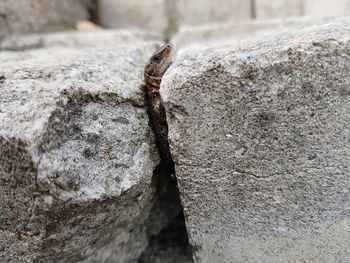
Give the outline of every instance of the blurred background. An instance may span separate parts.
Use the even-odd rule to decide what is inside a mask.
[[[167,39],[185,28],[192,27],[201,27],[212,24],[223,23],[235,23],[253,20],[262,21],[279,18],[284,19],[294,17],[314,18],[338,16],[350,14],[350,0],[297,0],[291,1],[283,0],[169,0],[62,0],[0,0],[0,38],[10,34],[56,31],[71,29],[78,29],[83,30],[95,28],[96,25],[105,28],[130,28],[134,27],[162,34]]]

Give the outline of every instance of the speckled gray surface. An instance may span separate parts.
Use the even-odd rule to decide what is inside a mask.
[[[155,190],[151,180],[155,167],[159,162],[143,101],[142,74],[145,61],[153,51],[160,39],[148,37],[135,43],[116,43],[115,47],[47,47],[28,51],[0,53],[0,121],[0,166],[1,194],[0,237],[1,243],[0,262],[75,262],[83,260],[90,262],[97,259],[101,262],[125,262],[136,260],[147,245],[150,233],[145,230],[154,223],[148,220],[155,196]]]
[[[345,262],[349,256],[349,156],[349,56],[349,18],[344,18],[303,29],[309,22],[291,23],[276,30],[260,32],[253,37],[249,35],[217,40],[219,33],[208,34],[200,30],[191,40],[191,45],[181,45],[176,63],[169,69],[162,83],[162,95],[169,111],[170,137],[176,162],[187,227],[196,262]],[[180,210],[174,189],[155,182],[155,178],[164,178],[155,167],[159,161],[143,105],[142,72],[145,61],[161,41],[160,36],[135,30],[111,31],[96,30],[89,32],[69,32],[5,37],[0,44],[0,122],[0,209],[0,262],[136,262],[191,262],[190,251],[183,240],[184,228],[181,220],[169,222]],[[252,30],[259,31],[266,25],[254,24]],[[267,28],[273,28],[274,23],[268,23]]]
[[[162,82],[162,95],[167,105],[171,145],[176,164],[182,202],[190,241],[194,247],[195,262],[346,262],[350,256],[350,197],[349,193],[350,177],[350,26],[350,18],[344,18],[323,24],[281,33],[276,32],[263,36],[212,47],[204,44],[184,49],[175,64],[169,68]]]

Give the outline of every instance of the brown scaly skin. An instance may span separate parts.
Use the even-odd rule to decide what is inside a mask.
[[[168,138],[168,127],[166,119],[166,113],[160,94],[160,86],[163,75],[171,63],[171,52],[174,47],[170,44],[166,44],[160,48],[152,55],[147,64],[144,71],[146,101],[148,105],[147,111],[149,116],[150,125],[154,132],[157,145],[163,166],[168,173],[175,179],[175,169],[173,160],[171,155]]]

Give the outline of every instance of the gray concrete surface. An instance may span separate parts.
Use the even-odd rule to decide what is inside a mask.
[[[108,28],[118,28],[125,27],[123,28],[137,27],[151,31],[160,32],[166,30],[168,21],[167,16],[165,2],[167,0],[142,0],[144,1],[132,0],[127,1],[119,0],[99,0],[99,16],[101,25]]]
[[[245,41],[250,38],[257,38],[269,37],[276,32],[280,33],[285,32],[287,33],[291,30],[301,29],[307,26],[311,26],[315,24],[329,22],[333,20],[333,18],[304,18],[298,17],[296,18],[261,20],[253,20],[229,23],[211,24],[199,27],[181,27],[178,33],[173,36],[171,40],[174,44],[178,51],[178,55],[180,56],[191,51],[191,46],[194,49],[207,49],[209,46],[213,48],[222,46],[228,44],[232,44],[232,42]]]
[[[138,27],[143,29],[160,33],[164,33],[166,39],[170,39],[179,31],[187,30],[188,27],[200,28],[214,25],[219,28],[222,27],[227,27],[226,23],[233,24],[239,24],[243,21],[258,19],[257,20],[265,23],[265,20],[280,18],[285,19],[289,17],[330,17],[350,14],[350,0],[336,0],[332,1],[324,0],[296,0],[292,1],[284,0],[222,0],[218,2],[209,0],[152,0],[142,1],[100,0],[97,12],[102,25],[109,28],[127,28]]]
[[[2,0],[0,3],[0,38],[7,34],[20,33],[26,33],[41,32],[61,30],[74,28],[77,21],[82,20],[86,20],[90,18],[90,12],[93,7],[91,0],[77,0],[73,1],[67,0]]]
[[[127,27],[117,31],[100,30],[23,35],[19,33],[71,29],[78,20],[90,18],[89,1],[59,2],[41,0],[35,3],[3,1],[0,5],[0,41],[0,207],[0,262],[149,262],[191,262],[186,242],[178,243],[176,223],[183,232],[183,221],[168,222],[179,213],[179,203],[172,198],[177,194],[167,186],[157,187],[153,178],[161,178],[156,167],[159,161],[145,112],[141,86],[144,63],[163,38],[171,37],[178,49],[178,58],[164,78],[162,90],[169,112],[171,142],[176,162],[187,227],[196,262],[345,262],[350,254],[348,209],[349,161],[349,60],[349,19],[324,20],[323,25],[311,26],[315,21],[304,20],[235,22],[248,14],[248,0],[241,7],[236,0],[225,1],[219,6],[208,1],[182,2],[181,6],[169,5],[169,1],[146,1],[142,2],[101,1],[101,11],[110,27]],[[144,28],[147,32],[130,28],[134,26]],[[280,15],[277,7],[270,16]]]
[[[48,33],[28,34],[24,35],[20,34],[5,36],[0,42],[0,51],[21,51],[33,49],[44,48],[60,49],[61,48],[107,48],[124,47],[128,45],[143,45],[144,41],[151,42],[156,39],[159,46],[162,42],[162,37],[158,34],[147,33],[138,29],[121,29],[119,30],[101,30],[79,31],[71,31]]]
[[[287,0],[255,0],[255,7],[256,17],[259,19],[268,19],[281,17],[282,18],[293,16],[301,16],[302,14],[303,8],[303,4],[304,0],[295,0],[291,1]]]
[[[303,12],[305,16],[312,17],[335,17],[343,15],[350,15],[350,0],[334,0],[330,1],[326,0],[304,0],[303,3]]]
[[[208,0],[195,0],[197,1],[178,0],[178,17],[180,26],[196,25],[200,25],[210,23],[226,22],[244,20],[249,20],[251,17],[251,8],[250,1],[244,0],[222,0],[219,2]]]
[[[349,98],[350,76],[350,21],[348,17],[336,21],[281,33],[273,32],[260,38],[253,38],[215,47],[189,49],[179,56],[175,64],[171,66],[164,77],[161,90],[168,111],[171,146],[176,165],[179,186],[190,242],[193,246],[195,262],[346,262],[350,256],[350,218],[349,214],[350,157],[350,102]]]
[[[167,36],[174,34],[179,27],[189,25],[200,25],[204,23],[213,23],[251,19],[251,8],[250,1],[242,0],[225,0],[218,3],[208,0],[203,1],[169,0],[125,1],[117,0],[100,0],[99,5],[99,14],[101,24],[108,28],[133,27],[137,27],[148,30],[162,33],[166,32]]]
[[[147,246],[155,221],[148,218],[155,202],[155,190],[151,179],[159,160],[144,107],[143,92],[141,88],[144,63],[153,51],[159,39],[147,40],[140,38],[138,42],[112,47],[60,47],[55,46],[16,52],[4,51],[0,53],[0,164],[0,208],[2,212],[0,216],[0,262],[79,262],[129,262],[135,260]]]

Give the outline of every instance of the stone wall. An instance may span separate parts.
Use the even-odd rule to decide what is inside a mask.
[[[179,28],[191,26],[201,26],[212,23],[233,22],[256,19],[260,20],[277,18],[296,17],[323,17],[345,15],[350,15],[350,0],[335,0],[331,1],[325,0],[297,0],[293,1],[281,0],[228,0],[216,2],[217,1],[201,0],[190,1],[180,0],[151,0],[143,1],[99,0],[99,12],[102,25],[106,27],[130,27],[134,26],[150,30],[154,30],[160,32],[174,33]]]
[[[1,1],[0,6],[0,195],[0,262],[191,262],[191,252],[187,238],[188,232],[195,262],[288,262],[344,262],[350,257],[348,220],[349,139],[349,18],[310,19],[305,17],[347,14],[349,1],[337,0],[329,4],[308,0],[301,1],[225,0],[220,5],[212,1],[125,1],[95,0],[63,1],[30,0],[26,1]],[[177,53],[163,80],[161,94],[167,105],[171,145],[176,164],[181,199],[185,214],[184,219],[177,189],[162,170],[145,109],[143,91],[143,68],[150,55],[165,39],[175,43]],[[87,21],[118,29],[105,30]],[[87,25],[88,31],[79,31],[81,23]]]
[[[8,34],[53,31],[74,28],[77,21],[90,19],[90,12],[94,7],[92,0],[25,0],[2,0],[0,3],[0,38]]]
[[[304,0],[303,5],[303,9],[305,14],[311,17],[318,17],[333,16],[350,15],[350,1],[348,0],[338,0],[334,1],[320,0]]]
[[[303,1],[301,0],[296,0],[292,1],[286,0],[255,0],[255,10],[256,16],[258,19],[262,19],[281,18],[292,16],[299,16],[303,15]]]
[[[350,0],[335,0],[331,1],[323,0],[299,0],[295,1],[273,0],[227,0],[218,2],[206,0],[202,1],[168,0],[125,1],[117,0],[79,0],[73,1],[65,0],[61,1],[55,0],[20,0],[16,1],[4,0],[0,2],[0,37],[15,33],[30,33],[74,29],[79,21],[90,20],[104,27],[111,28],[129,28],[136,27],[164,34],[167,39],[175,34],[180,28],[184,28],[215,23],[233,23],[255,19],[262,20],[267,19],[293,17],[321,17],[345,15],[350,15]]]

